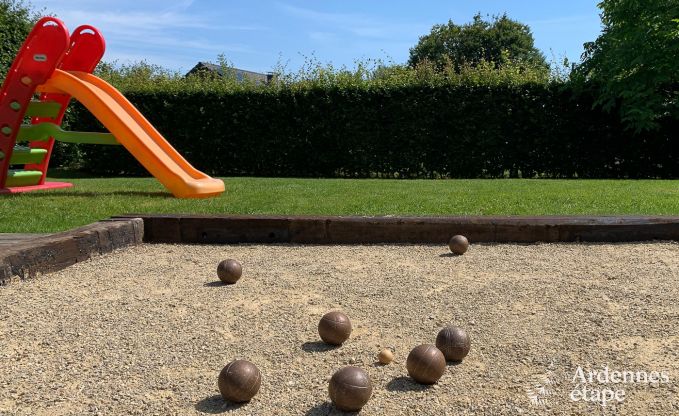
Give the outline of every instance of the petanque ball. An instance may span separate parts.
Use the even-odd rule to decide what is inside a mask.
[[[424,344],[416,347],[409,353],[406,362],[406,367],[409,375],[416,381],[423,384],[433,384],[437,382],[444,373],[446,368],[446,361],[443,354],[436,346],[429,344]]]
[[[221,371],[218,378],[218,387],[222,396],[225,400],[237,403],[246,402],[252,399],[259,389],[261,382],[261,374],[258,368],[251,362],[244,360],[235,360],[226,365]]]
[[[362,369],[351,366],[347,366],[335,372],[330,380],[328,389],[330,398],[337,409],[348,412],[358,412],[365,405],[371,396],[372,390],[372,385],[368,374]]]
[[[461,235],[455,235],[450,239],[449,243],[449,247],[452,253],[459,255],[464,254],[468,250],[469,244],[468,240],[465,236]]]
[[[242,274],[242,268],[241,264],[237,261],[233,259],[228,259],[220,262],[218,266],[217,271],[218,276],[221,281],[227,284],[233,284],[238,281]]]
[[[441,329],[436,338],[436,346],[443,354],[447,361],[462,361],[470,351],[470,338],[464,329],[453,326],[446,326],[445,328]]]
[[[321,338],[324,342],[334,345],[340,345],[349,338],[352,330],[352,326],[350,320],[344,313],[337,311],[333,311],[325,314],[321,319],[318,326],[318,331]]]

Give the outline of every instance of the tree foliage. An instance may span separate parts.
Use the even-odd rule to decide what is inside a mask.
[[[510,76],[506,83],[480,77],[477,84],[466,79],[446,81],[443,77],[408,82],[398,73],[384,80],[354,82],[349,78],[326,78],[271,88],[263,86],[237,90],[224,88],[176,89],[170,83],[165,91],[158,86],[126,91],[125,95],[184,157],[206,173],[217,176],[378,177],[421,178],[462,177],[679,178],[679,142],[676,138],[679,120],[663,119],[659,130],[639,137],[621,127],[618,115],[592,108],[593,98],[588,92],[573,94],[570,84],[550,83],[516,83]],[[146,170],[121,146],[82,145],[82,168],[98,174],[144,174]],[[89,132],[101,128],[93,115],[76,102],[72,108],[70,129]]]
[[[538,68],[526,67],[518,63],[510,61],[503,65],[498,65],[492,62],[482,61],[475,66],[463,65],[456,69],[450,64],[439,69],[433,62],[424,61],[414,66],[389,64],[379,60],[356,60],[353,68],[336,67],[329,63],[324,63],[313,57],[308,57],[300,68],[291,70],[282,66],[273,67],[274,79],[269,83],[256,82],[248,79],[238,79],[232,69],[233,65],[220,56],[218,61],[225,76],[203,76],[199,74],[187,75],[142,61],[129,64],[120,64],[116,62],[102,62],[97,66],[95,74],[125,93],[129,92],[156,91],[184,93],[202,91],[220,91],[224,92],[306,90],[317,88],[378,87],[412,84],[441,85],[507,85],[542,84],[561,81],[551,78],[549,73]]]
[[[659,119],[668,116],[677,117],[679,73],[679,2],[675,0],[603,0],[598,5],[601,10],[603,30],[597,40],[586,44],[582,62],[575,73],[576,77],[591,82],[597,90],[598,98],[595,104],[609,111],[619,109],[621,117],[626,126],[638,132],[657,128]]]
[[[546,70],[548,66],[543,55],[534,45],[534,41],[530,28],[526,25],[511,19],[505,14],[501,16],[493,16],[491,21],[484,20],[480,14],[476,14],[471,23],[458,25],[449,20],[447,24],[435,25],[429,34],[421,37],[417,45],[410,50],[409,64],[413,66],[425,61],[434,62],[440,69],[451,64],[458,69],[464,66],[475,66],[481,62],[491,62],[500,65],[508,61],[521,63],[533,67],[540,67]]]
[[[0,78],[4,79],[5,75],[9,69],[18,50],[24,41],[38,17],[36,13],[31,10],[30,6],[25,4],[22,0],[0,0]]]

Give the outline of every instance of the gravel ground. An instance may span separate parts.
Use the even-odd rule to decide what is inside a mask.
[[[327,383],[334,370],[352,364],[368,370],[374,386],[373,396],[360,414],[371,415],[550,414],[679,414],[679,244],[673,243],[618,244],[474,245],[465,256],[450,256],[445,247],[412,245],[382,246],[314,246],[262,245],[212,246],[143,245],[90,260],[54,274],[0,288],[0,415],[177,415],[210,414],[258,415],[324,415],[337,413],[328,402]],[[427,387],[414,383],[406,376],[405,359],[411,348],[423,343],[433,343],[438,330],[449,322],[466,328],[472,337],[472,350],[463,364],[451,364],[437,385]],[[216,380],[221,367],[235,358],[249,359],[262,370],[261,392],[247,405],[225,404],[218,395]],[[320,317],[329,310],[343,310],[352,320],[355,331],[343,347],[331,349],[320,343],[316,328]],[[235,286],[222,286],[216,279],[216,263],[228,257],[241,260],[245,275]],[[624,391],[624,401],[592,402],[571,400],[572,392],[583,388],[600,392]],[[609,374],[630,370],[628,383],[577,381],[580,366],[583,376],[607,366]],[[376,365],[375,356],[383,346],[395,349],[396,361],[388,366]],[[643,382],[643,374],[655,381]]]

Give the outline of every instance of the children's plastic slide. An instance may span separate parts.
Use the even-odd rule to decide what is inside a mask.
[[[103,144],[121,144],[153,175],[178,198],[197,198],[218,195],[224,191],[224,183],[199,171],[183,158],[123,95],[113,87],[91,73],[104,52],[104,40],[100,33],[92,26],[81,26],[69,37],[63,22],[47,16],[38,22],[18,54],[4,82],[0,99],[0,193],[10,193],[72,186],[62,182],[44,182],[54,140],[78,143]],[[67,132],[59,127],[71,96],[81,102],[111,133]],[[31,125],[22,124],[25,116],[32,116]],[[34,92],[40,92],[40,100],[33,100]],[[29,147],[15,145],[25,141],[30,142]],[[23,169],[14,168],[23,164]]]

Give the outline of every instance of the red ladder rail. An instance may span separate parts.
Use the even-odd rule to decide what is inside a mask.
[[[75,29],[70,37],[70,47],[57,68],[67,71],[93,72],[95,68],[105,53],[105,41],[99,30],[89,25],[82,25]],[[39,101],[48,102],[58,102],[61,107],[57,117],[32,117],[32,124],[38,124],[44,122],[50,122],[61,126],[64,114],[71,99],[70,95],[55,93],[42,93]],[[50,158],[54,144],[55,139],[51,137],[46,141],[30,141],[30,148],[46,149],[48,153],[39,164],[31,164],[25,165],[25,170],[38,170],[43,173],[38,185],[44,185]]]
[[[35,92],[37,86],[46,82],[50,77],[68,50],[70,37],[64,23],[54,17],[44,17],[39,20],[20,49],[3,83],[0,95],[0,189],[5,188],[11,158],[16,139],[28,106]]]

